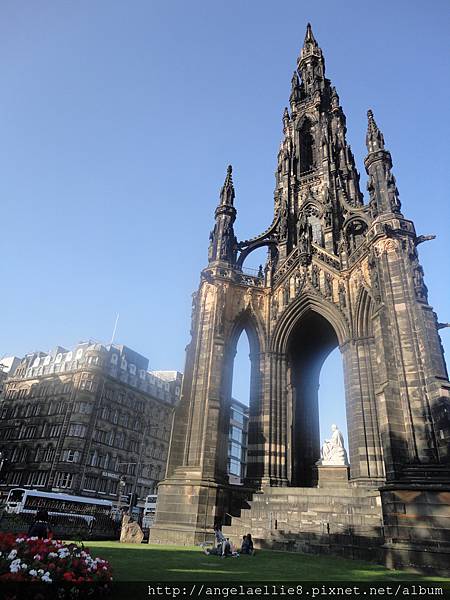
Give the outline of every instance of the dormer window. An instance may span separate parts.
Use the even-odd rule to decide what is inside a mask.
[[[65,357],[65,361],[67,362],[72,360],[73,354],[72,352],[68,352]]]
[[[114,353],[113,355],[112,353],[111,359],[111,363],[115,365],[117,365],[118,361],[118,355]]]
[[[75,357],[77,360],[82,358],[83,353],[83,349],[79,348],[76,352],[76,356]]]

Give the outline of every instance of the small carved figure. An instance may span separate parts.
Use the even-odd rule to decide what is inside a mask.
[[[289,284],[288,284],[284,286],[283,291],[283,305],[285,308],[289,302],[290,295],[289,292]]]
[[[312,285],[316,288],[318,289],[319,287],[319,270],[317,266],[313,264],[311,272],[311,277]]]
[[[346,306],[346,294],[345,287],[343,283],[340,283],[339,286],[339,304],[341,308],[345,308]]]
[[[415,268],[413,277],[414,279],[414,286],[417,299],[421,301],[427,301],[428,289],[424,282],[423,275],[423,268],[419,265]]]
[[[197,306],[198,292],[194,292],[192,295],[191,316],[191,325],[190,334],[193,335],[193,334],[195,323],[197,308]]]
[[[209,240],[208,257],[208,261],[211,261],[213,258],[214,242],[216,230],[216,224],[213,229],[210,233]]]
[[[330,227],[332,226],[332,222],[333,214],[330,204],[327,204],[325,210],[324,216],[325,222],[326,227]]]
[[[259,265],[258,273],[257,276],[259,279],[263,279],[264,277],[264,273],[262,265]]]
[[[301,279],[300,281],[300,276],[299,272],[296,272],[295,277],[295,292],[297,295],[300,289]]]
[[[272,298],[272,314],[273,318],[276,318],[278,314],[278,308],[279,308],[277,295],[275,294]]]
[[[225,315],[225,290],[220,286],[217,291],[217,333],[221,335],[224,333]]]
[[[279,231],[280,240],[284,240],[287,238],[288,228],[288,215],[287,208],[285,202],[283,202],[282,205],[280,220]]]
[[[368,264],[370,271],[370,276],[372,292],[375,301],[379,303],[381,300],[381,291],[378,270],[377,264],[376,253],[374,247],[372,246],[369,253],[368,260]]]
[[[327,273],[325,273],[324,288],[325,294],[328,298],[332,296],[332,278],[331,274]]]

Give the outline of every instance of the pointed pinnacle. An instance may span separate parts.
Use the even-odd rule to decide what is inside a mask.
[[[234,187],[232,177],[232,166],[228,164],[226,177],[221,192],[221,204],[233,205],[233,201],[235,196]]]
[[[225,180],[225,184],[230,183],[232,184],[232,165],[228,165],[227,170],[226,178]]]
[[[313,34],[311,24],[308,22],[305,36],[304,43],[310,42],[317,45],[317,43]]]
[[[367,113],[368,121],[368,127],[366,139],[366,142],[369,152],[380,149],[384,149],[384,137],[377,124],[374,118],[373,112],[370,108]]]

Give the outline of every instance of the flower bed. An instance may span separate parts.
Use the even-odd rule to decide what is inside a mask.
[[[81,545],[72,543],[66,544],[60,541],[7,533],[0,533],[0,585],[3,589],[6,584],[15,588],[16,598],[18,590],[27,588],[27,597],[36,587],[23,584],[34,584],[40,589],[45,588],[49,593],[45,597],[50,597],[52,591],[57,591],[59,598],[63,591],[67,598],[75,594],[78,598],[86,594],[92,596],[93,590],[97,593],[107,593],[111,590],[112,575],[109,563],[102,559],[92,557],[88,549]]]

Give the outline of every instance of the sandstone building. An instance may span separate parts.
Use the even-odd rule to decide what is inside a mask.
[[[3,396],[0,400],[0,449],[7,460],[1,479],[0,489],[4,494],[13,487],[30,487],[117,500],[119,478],[123,477],[126,484],[121,494],[136,493],[141,500],[156,490],[156,484],[164,477],[174,407],[180,395],[181,374],[177,372],[164,372],[164,378],[148,372],[148,360],[125,346],[82,343],[70,350],[58,347],[48,354],[40,352],[30,354],[23,358],[12,376],[5,380]]]
[[[176,410],[166,479],[159,485],[159,503],[150,541],[165,543],[196,543],[212,533],[213,524],[233,516],[229,533],[238,537],[249,530],[268,546],[344,552],[351,556],[382,557],[392,565],[416,564],[427,567],[448,566],[450,551],[450,385],[438,331],[440,325],[430,305],[417,247],[432,236],[418,235],[400,202],[390,154],[371,110],[368,114],[366,170],[368,178],[366,203],[361,190],[354,157],[346,138],[346,119],[336,90],[325,76],[324,56],[309,26],[291,83],[289,105],[282,117],[284,136],[279,150],[275,175],[274,220],[262,234],[238,242],[233,229],[236,213],[232,170],[229,166],[215,214],[215,224],[210,236],[209,259],[193,302],[191,336],[187,352],[181,400]],[[319,467],[318,381],[321,367],[328,353],[338,346],[341,352],[345,379],[350,469],[349,480],[340,472]],[[245,504],[235,511],[242,490],[230,485],[227,468],[228,423],[234,360],[238,338],[245,328],[250,342],[251,382]],[[248,254],[260,247],[268,248],[268,261],[257,277],[247,275],[243,269]]]

